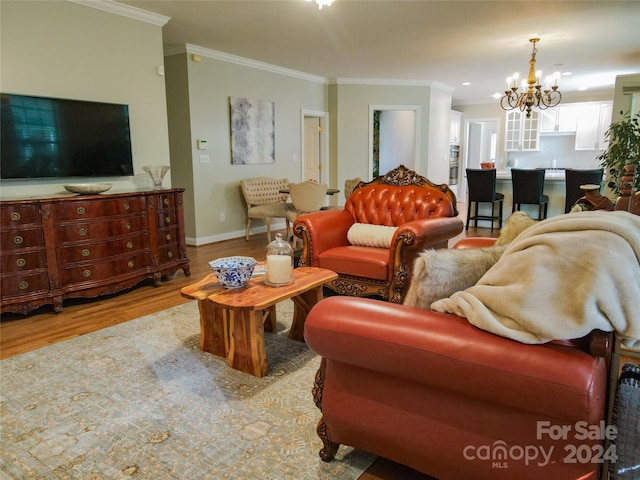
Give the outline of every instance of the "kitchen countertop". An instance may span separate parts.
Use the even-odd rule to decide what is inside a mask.
[[[555,169],[546,169],[545,176],[545,181],[559,181],[565,182],[565,170],[562,168],[557,168]],[[511,175],[510,168],[506,170],[498,170],[496,173],[496,178],[499,180],[511,180]]]

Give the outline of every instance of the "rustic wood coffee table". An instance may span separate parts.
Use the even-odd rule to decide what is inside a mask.
[[[272,287],[264,284],[264,275],[251,278],[245,287],[238,289],[226,289],[219,284],[215,273],[211,273],[198,283],[182,288],[181,293],[184,297],[198,300],[200,315],[201,332],[200,345],[203,350],[219,356],[226,357],[230,367],[260,377],[265,376],[267,371],[267,362],[264,344],[264,329],[274,333],[276,329],[275,304],[290,298],[294,303],[294,315],[289,338],[303,341],[304,321],[311,308],[323,298],[323,284],[339,277],[334,271],[313,267],[301,267],[294,270],[295,281],[290,286]]]

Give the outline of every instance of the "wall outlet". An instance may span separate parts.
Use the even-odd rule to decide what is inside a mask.
[[[225,213],[221,213],[220,216],[220,220],[221,222],[225,222],[226,221],[226,217]]]

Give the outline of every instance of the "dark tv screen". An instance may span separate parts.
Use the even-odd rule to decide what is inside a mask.
[[[133,170],[128,105],[48,98],[1,93],[0,116],[0,178],[7,179],[61,177],[96,177],[133,175]]]

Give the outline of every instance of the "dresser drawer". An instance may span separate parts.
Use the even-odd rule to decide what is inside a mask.
[[[176,260],[180,258],[177,244],[173,244],[173,245],[161,247],[158,251],[158,259],[160,265]]]
[[[4,230],[0,231],[0,250],[6,251],[7,250],[21,249],[44,246],[44,237],[42,228],[38,227],[31,228],[27,228]]]
[[[144,197],[127,197],[122,198],[91,200],[80,200],[54,204],[54,221],[90,219],[100,217],[146,212],[146,203]]]
[[[178,231],[176,227],[172,228],[166,229],[158,229],[158,245],[160,246],[169,244],[174,243],[178,241]]]
[[[177,225],[177,215],[175,210],[169,210],[165,211],[156,213],[156,220],[158,228],[161,228],[173,225]]]
[[[15,204],[17,205],[0,206],[0,225],[5,226],[17,226],[27,224],[41,224],[40,210],[37,205],[23,205]]]
[[[93,260],[142,251],[150,252],[149,245],[148,236],[143,233],[137,235],[114,240],[104,241],[97,243],[86,243],[79,245],[61,247],[57,248],[57,260],[59,264],[65,264]]]
[[[2,298],[27,294],[36,292],[47,291],[49,287],[48,275],[46,271],[31,271],[23,274],[13,275],[2,275],[1,281],[2,293]]]
[[[18,272],[25,272],[36,269],[45,269],[47,264],[44,250],[38,251],[20,252],[4,254],[0,256],[0,267],[3,275],[6,274]]]
[[[67,267],[63,266],[59,271],[61,286],[85,282],[90,282],[113,279],[119,275],[123,275],[134,272],[147,269],[150,264],[150,255],[145,252],[130,256],[109,261],[104,261],[93,263],[88,263],[71,267]]]
[[[171,194],[162,194],[156,197],[157,202],[156,207],[158,211],[170,209],[175,209],[176,205],[176,199],[175,195]]]
[[[81,222],[70,224],[58,225],[56,229],[56,241],[58,245],[67,242],[75,242],[85,240],[105,239],[111,236],[130,234],[148,231],[148,225],[146,217],[140,216],[134,216],[121,218],[114,220],[107,220],[100,222]]]

